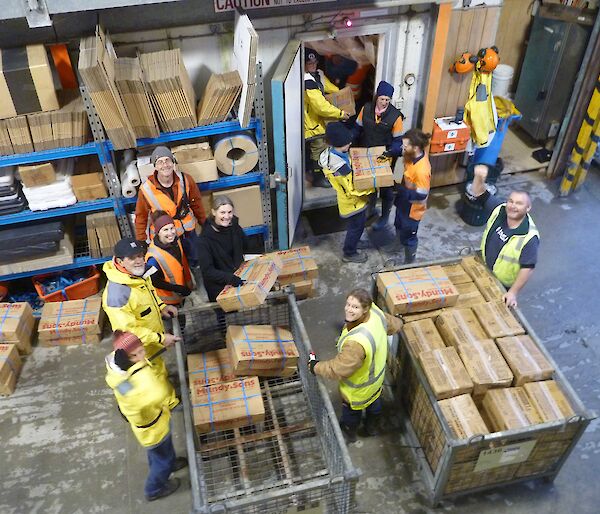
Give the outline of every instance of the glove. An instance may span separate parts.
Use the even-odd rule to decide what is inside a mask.
[[[231,281],[230,284],[237,287],[242,285],[246,282],[245,281],[236,275],[232,275]]]
[[[115,364],[124,371],[127,371],[133,364],[129,359],[126,351],[122,349],[118,349],[115,351],[114,360]]]
[[[392,156],[390,152],[388,151],[384,151],[382,154],[377,157],[377,161],[384,161],[392,158]]]
[[[314,368],[319,361],[318,361],[314,352],[311,352],[309,356],[308,367],[310,372],[314,375],[315,375]]]

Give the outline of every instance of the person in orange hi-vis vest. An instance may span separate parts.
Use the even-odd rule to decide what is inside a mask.
[[[415,261],[418,244],[417,231],[421,220],[427,208],[427,200],[430,188],[431,168],[430,162],[425,150],[428,145],[432,134],[426,134],[422,130],[412,128],[403,135],[403,149],[404,171],[401,184],[397,185],[397,192],[395,201],[396,213],[394,225],[401,244],[404,248],[405,258],[404,263],[408,264]]]
[[[140,187],[135,213],[136,217],[135,226],[136,239],[149,242],[153,239],[155,231],[150,222],[150,213],[157,211],[164,211],[174,219],[177,235],[181,238],[181,242],[189,263],[194,268],[198,266],[198,256],[197,252],[198,238],[195,231],[197,222],[202,225],[206,219],[206,215],[198,187],[191,176],[180,171],[174,157],[169,148],[162,146],[157,146],[152,153],[151,161],[155,168],[155,172]]]
[[[178,306],[182,305],[185,297],[191,293],[192,283],[190,269],[179,238],[177,235],[174,221],[165,211],[157,211],[152,214],[152,221],[155,231],[155,236],[148,248],[146,255],[146,262],[148,271],[154,266],[155,270],[151,275],[152,282],[161,300],[166,304]]]

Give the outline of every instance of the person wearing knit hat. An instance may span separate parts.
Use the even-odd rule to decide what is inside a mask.
[[[386,81],[381,81],[377,87],[374,100],[365,104],[357,116],[353,129],[353,141],[360,147],[366,148],[384,146],[386,149],[379,158],[383,159],[391,159],[392,168],[398,156],[402,155],[402,136],[404,114],[390,103],[394,93],[394,87]],[[384,187],[379,190],[382,206],[381,216],[373,226],[373,230],[381,230],[386,227],[394,200],[394,186]]]
[[[318,67],[318,54],[314,49],[306,48],[304,54],[305,69],[304,80],[304,132],[306,148],[306,176],[313,187],[331,187],[328,181],[324,179],[318,164],[319,156],[326,146],[324,137],[325,133],[326,119],[345,120],[349,119],[349,114],[335,106],[326,99],[324,95],[340,91],[338,87],[334,85]]]
[[[342,262],[365,263],[368,255],[357,252],[359,248],[368,247],[359,240],[364,231],[366,222],[366,213],[371,197],[375,192],[374,188],[363,191],[356,190],[353,183],[352,168],[349,151],[352,141],[352,131],[342,122],[332,122],[327,125],[326,132],[326,140],[329,146],[321,153],[319,161],[325,175],[337,193],[339,216],[347,220],[347,230],[343,247]]]
[[[152,283],[161,299],[165,304],[179,306],[183,304],[185,298],[190,294],[193,287],[190,268],[180,240],[177,234],[173,218],[164,211],[158,211],[152,212],[152,221],[155,235],[148,248],[146,255],[146,262],[147,272],[151,271],[151,277]]]
[[[164,211],[173,218],[177,234],[181,238],[181,242],[191,267],[198,265],[196,223],[204,224],[206,217],[201,195],[197,185],[191,176],[179,170],[177,162],[171,150],[165,146],[158,146],[152,152],[151,161],[155,169],[154,173],[140,186],[135,213],[135,235],[138,240],[151,242],[154,236],[154,230],[149,222],[151,214],[156,211]]]
[[[113,391],[120,413],[128,422],[136,439],[146,449],[148,456],[149,470],[144,489],[146,500],[151,501],[168,496],[178,489],[181,481],[177,478],[169,479],[171,474],[189,465],[186,458],[176,456],[172,441],[170,425],[171,415],[170,399],[172,387],[169,382],[164,380],[161,374],[156,368],[155,361],[147,359],[143,343],[134,333],[116,330],[113,335],[113,345],[114,351],[105,357],[106,373],[106,382]]]

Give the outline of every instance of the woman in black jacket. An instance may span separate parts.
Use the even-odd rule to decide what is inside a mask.
[[[211,213],[204,225],[199,240],[199,259],[204,283],[209,301],[213,302],[226,285],[239,286],[244,282],[233,273],[244,262],[244,253],[248,246],[247,237],[239,225],[238,218],[234,214],[234,205],[230,198],[224,195],[214,197]]]

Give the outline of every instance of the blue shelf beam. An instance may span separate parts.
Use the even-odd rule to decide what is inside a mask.
[[[51,161],[57,159],[70,158],[79,156],[97,154],[97,148],[96,143],[91,142],[79,147],[73,147],[61,148],[29,153],[0,156],[0,167],[4,167],[16,165],[23,165],[35,163]]]
[[[95,258],[87,257],[79,257],[74,259],[73,263],[31,271],[29,271],[0,276],[0,281],[10,281],[37,275],[62,271],[102,264],[113,258],[110,256],[108,257]]]
[[[0,226],[11,225],[17,223],[32,221],[39,221],[45,219],[60,217],[86,212],[91,212],[116,209],[117,199],[109,198],[96,200],[79,202],[71,206],[60,208],[50,209],[46,211],[35,211],[25,210],[17,213],[0,216]]]
[[[253,130],[259,127],[259,123],[257,119],[252,118],[248,127],[241,127],[238,120],[228,121],[193,128],[175,132],[161,133],[157,138],[141,138],[137,140],[137,146],[140,147],[174,142],[189,139],[238,132],[246,130]],[[108,150],[113,150],[112,142],[108,141],[106,142]]]

